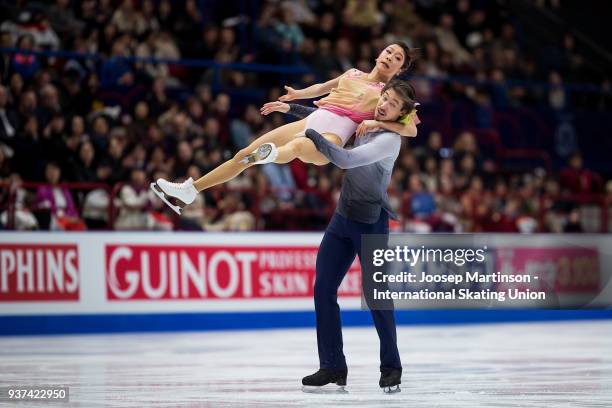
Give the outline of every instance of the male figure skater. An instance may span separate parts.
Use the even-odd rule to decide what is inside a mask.
[[[347,369],[343,348],[339,307],[337,300],[337,290],[356,255],[361,253],[361,234],[388,234],[388,218],[398,218],[390,207],[386,190],[390,182],[393,166],[401,148],[401,136],[396,133],[370,129],[366,134],[357,137],[353,149],[348,150],[329,142],[320,134],[312,129],[306,129],[305,136],[312,140],[320,152],[335,165],[347,170],[342,185],[338,206],[326,230],[317,255],[314,293],[317,329],[317,338],[320,368],[316,373],[303,378],[304,391],[331,383],[343,387],[346,383]],[[381,375],[379,385],[386,392],[398,392],[402,369],[397,344],[394,310],[371,310],[380,341]],[[384,88],[375,112],[377,121],[396,121],[403,116],[418,123],[414,110],[415,91],[408,82],[395,79],[390,81]],[[291,104],[288,113],[301,116],[308,112],[309,108]],[[276,102],[272,110],[286,111],[286,107],[280,107]]]

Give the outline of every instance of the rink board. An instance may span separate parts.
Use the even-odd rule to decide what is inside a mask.
[[[322,237],[320,233],[71,233],[12,233],[0,233],[0,334],[75,333],[187,330],[218,330],[313,326],[315,321],[312,300],[317,247]],[[503,260],[514,268],[547,268],[541,273],[577,275],[583,260],[576,254],[585,253],[597,259],[598,288],[603,298],[611,298],[609,250],[612,238],[607,235],[542,235],[490,234],[485,237],[491,242],[493,263]],[[398,311],[397,318],[399,324],[452,323],[610,318],[612,313],[610,309],[573,311],[535,310],[428,310]],[[339,299],[345,325],[365,325],[371,322],[370,314],[360,310],[360,266],[355,260],[341,286]],[[578,286],[567,286],[565,291],[580,291],[580,281],[572,278]],[[560,254],[566,254],[563,265],[555,263]]]

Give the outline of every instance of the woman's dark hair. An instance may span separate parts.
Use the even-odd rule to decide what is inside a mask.
[[[403,103],[402,110],[409,114],[416,106],[416,93],[414,87],[407,81],[395,78],[393,78],[388,82],[382,90],[381,94],[390,89],[393,89],[398,95],[402,99]]]
[[[392,43],[402,48],[405,57],[404,62],[401,68],[402,70],[406,70],[411,67],[414,61],[418,56],[418,49],[409,47],[404,41],[400,41]]]

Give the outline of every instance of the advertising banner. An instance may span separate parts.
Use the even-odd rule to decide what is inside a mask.
[[[316,256],[322,233],[173,233],[151,232],[116,233],[11,233],[0,233],[0,317],[5,333],[136,330],[167,330],[314,325],[313,291],[316,273]],[[610,252],[612,237],[607,235],[551,235],[485,234],[476,236],[456,235],[412,235],[391,234],[389,243],[409,245],[414,257],[393,264],[390,270],[402,277],[413,274],[418,280],[398,282],[390,286],[405,293],[422,292],[446,294],[454,289],[458,296],[468,292],[507,293],[555,293],[544,303],[481,298],[451,303],[449,308],[536,309],[565,307],[608,308],[612,297]],[[370,321],[362,313],[362,272],[357,257],[340,285],[338,301],[343,312],[353,313],[342,322],[349,324]],[[396,304],[397,309],[445,309],[445,304],[437,300],[415,299],[406,304]],[[452,249],[452,259],[426,259],[427,250]],[[479,278],[469,282],[451,282],[450,276],[473,276]],[[424,319],[421,315],[398,316],[398,321]],[[530,281],[509,278],[524,275],[532,277]],[[394,252],[393,256],[408,256],[410,252]],[[445,314],[438,314],[436,319],[447,319]]]
[[[1,243],[0,248],[0,302],[18,301],[79,301],[79,259],[78,246],[74,244],[63,245],[47,244],[15,244]]]

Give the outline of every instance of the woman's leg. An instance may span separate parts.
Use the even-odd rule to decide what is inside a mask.
[[[243,158],[261,145],[269,142],[281,147],[294,140],[294,135],[303,131],[305,125],[306,119],[302,119],[282,126],[267,133],[258,138],[247,147],[241,150],[231,159],[220,165],[194,182],[194,186],[198,192],[202,191],[213,186],[226,182],[234,178],[247,168],[253,165],[252,163],[245,164],[240,162]]]
[[[309,163],[321,166],[329,163],[329,160],[321,153],[316,148],[316,147],[312,141],[306,137],[301,136],[278,148],[278,155],[275,162],[280,164],[289,162],[297,158],[306,163]],[[342,143],[340,137],[334,134],[328,133],[324,133],[323,135],[327,140],[341,147]]]

